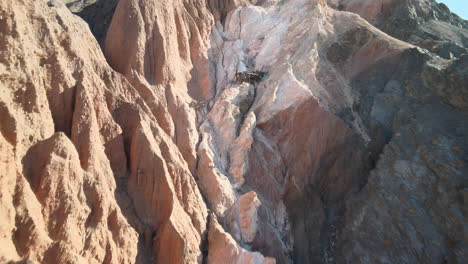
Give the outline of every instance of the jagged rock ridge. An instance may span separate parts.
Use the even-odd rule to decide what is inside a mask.
[[[465,231],[468,123],[467,23],[433,0],[338,1],[334,0],[240,0],[218,1],[173,0],[169,1],[125,0],[115,1],[18,1],[0,1],[0,138],[1,172],[0,262],[67,263],[465,263],[467,259]],[[262,78],[251,83],[236,81],[236,74],[248,71],[266,72]]]

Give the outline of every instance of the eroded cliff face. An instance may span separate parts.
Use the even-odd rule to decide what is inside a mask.
[[[50,1],[0,1],[0,115],[1,197],[0,258],[1,262],[66,263],[437,263],[466,263],[467,257],[466,223],[468,115],[466,22],[433,1],[388,1],[260,0],[205,1],[185,0],[157,1],[144,0]],[[236,82],[236,73],[250,70],[266,72],[259,81]],[[401,16],[412,22],[402,29]]]
[[[384,32],[394,37],[429,50],[446,59],[450,59],[467,53],[468,39],[468,22],[462,19],[455,14],[451,13],[447,6],[442,3],[438,3],[434,0],[426,0],[422,1],[418,0],[327,0],[330,5],[340,10],[344,10],[356,13]]]

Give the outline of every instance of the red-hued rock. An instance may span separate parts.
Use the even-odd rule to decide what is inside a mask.
[[[147,1],[125,0],[119,3],[108,31],[104,47],[105,54],[111,67],[122,74],[132,83],[151,110],[158,121],[159,126],[170,136],[181,152],[189,167],[193,171],[195,167],[196,155],[195,145],[198,141],[195,112],[189,105],[193,100],[205,101],[212,95],[211,73],[208,68],[208,54],[210,32],[213,21],[212,17],[203,1],[198,2],[177,0],[171,1]]]
[[[283,0],[121,0],[114,11],[115,1],[30,0],[0,1],[0,263],[208,263],[265,264],[282,263],[466,263],[467,255],[463,234],[466,197],[468,96],[466,80],[468,63],[466,52],[467,22],[450,13],[447,7],[432,0]],[[238,76],[259,74],[245,83]],[[89,23],[72,14],[69,9]]]
[[[208,245],[209,243],[207,263],[219,263],[242,264],[276,264],[275,258],[265,257],[258,252],[250,252],[240,247],[237,243],[231,236],[227,231],[226,233],[213,215],[210,219],[208,238]]]
[[[229,230],[232,235],[239,241],[251,244],[254,240],[257,232],[258,226],[258,208],[261,204],[257,197],[257,194],[254,192],[249,192],[239,197],[239,198],[230,210],[227,219]]]
[[[173,263],[201,262],[201,245],[206,226],[206,208],[187,163],[178,148],[159,126],[151,110],[137,91],[124,77],[109,67],[96,41],[84,22],[71,14],[63,5],[44,2],[17,1],[13,3],[0,2],[1,35],[2,63],[0,70],[2,77],[0,94],[2,166],[2,227],[1,231],[2,245],[1,261],[25,259],[46,263],[78,262],[97,263],[124,263],[147,262],[154,258]],[[155,170],[140,176],[140,182],[135,179],[139,168]],[[163,202],[159,205],[152,203],[155,193],[150,191],[157,191],[157,197]],[[148,251],[138,246],[140,240],[142,245],[152,249]],[[146,218],[145,213],[156,217]],[[153,163],[159,159],[163,164]],[[135,154],[135,149],[143,148]]]

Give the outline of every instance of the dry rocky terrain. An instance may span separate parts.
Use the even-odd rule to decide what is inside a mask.
[[[205,263],[212,264],[369,263],[468,263],[468,22],[433,0],[13,0],[0,0],[0,263]],[[244,81],[238,73],[258,75]]]

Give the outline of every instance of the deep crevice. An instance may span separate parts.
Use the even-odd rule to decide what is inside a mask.
[[[120,0],[97,0],[94,4],[88,5],[74,13],[79,16],[88,23],[91,31],[101,45],[102,46],[106,36],[108,29],[110,25],[115,11]]]

